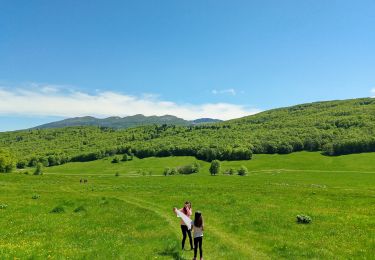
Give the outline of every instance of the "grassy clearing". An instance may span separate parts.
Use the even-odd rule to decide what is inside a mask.
[[[42,176],[33,176],[21,174],[0,175],[0,204],[9,205],[4,209],[0,209],[0,226],[5,228],[0,229],[0,255],[5,258],[45,258],[49,256],[56,258],[188,259],[192,257],[192,252],[179,250],[180,235],[179,222],[170,209],[174,206],[181,206],[185,200],[192,200],[194,210],[201,210],[205,218],[206,227],[204,245],[206,259],[323,258],[329,259],[346,258],[372,259],[375,246],[375,221],[373,217],[375,210],[375,154],[362,154],[337,157],[324,157],[317,153],[303,153],[285,155],[257,155],[252,161],[240,162],[223,162],[221,168],[247,166],[251,173],[247,177],[233,176],[209,176],[207,163],[201,162],[203,167],[200,173],[187,176],[159,176],[165,168],[191,163],[197,160],[191,157],[150,158],[117,164],[111,164],[110,159],[84,163],[73,163],[45,169],[46,174]],[[296,224],[296,217],[299,213],[312,216],[312,223],[307,225]],[[153,176],[136,175],[139,169],[152,171]],[[56,207],[64,208],[64,212],[50,213]],[[79,183],[82,174],[89,182],[84,184]],[[39,195],[38,199],[32,198],[35,194]],[[121,172],[117,178],[115,172]]]

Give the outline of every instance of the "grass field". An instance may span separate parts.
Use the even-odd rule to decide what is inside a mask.
[[[375,153],[350,155],[337,157],[326,157],[316,153],[301,152],[287,155],[255,155],[253,161],[223,162],[222,169],[244,165],[250,170],[249,176],[208,175],[209,164],[201,161],[202,169],[198,174],[188,175],[162,176],[163,168],[183,165],[197,161],[192,157],[151,158],[111,164],[111,158],[85,163],[71,163],[45,169],[44,176],[35,176],[18,173],[0,174],[0,205],[8,205],[0,210],[0,258],[79,258],[96,259],[111,258],[134,259],[192,259],[192,251],[181,251],[179,221],[172,212],[172,206],[182,206],[185,200],[192,200],[193,210],[201,210],[205,219],[205,231],[203,245],[205,259],[281,259],[314,258],[337,259],[347,258],[360,259],[374,259],[375,245]],[[312,216],[312,223],[306,225],[296,224],[296,217],[299,213]],[[65,212],[50,213],[56,207],[61,207]],[[86,184],[79,183],[81,178],[89,180]],[[34,195],[41,196],[33,200]]]

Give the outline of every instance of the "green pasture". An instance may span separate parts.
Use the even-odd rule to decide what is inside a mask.
[[[202,167],[199,173],[190,175],[163,176],[163,168],[180,166],[197,161],[192,157],[176,157],[137,159],[132,161],[113,164],[111,158],[85,163],[72,163],[44,169],[44,176],[25,175],[21,172],[0,175],[0,205],[6,205],[0,212],[0,258],[41,259],[192,259],[192,251],[181,251],[179,221],[171,210],[173,206],[182,206],[185,200],[192,201],[193,209],[202,211],[205,222],[205,229],[203,245],[205,259],[297,259],[304,258],[327,259],[373,259],[375,246],[375,153],[328,157],[315,153],[302,152],[285,155],[255,155],[253,160],[222,162],[222,170],[239,167],[244,164],[249,170],[248,176],[227,175],[209,176],[209,163],[199,161]],[[296,224],[297,214],[309,215],[313,221],[309,224]],[[65,212],[51,213],[57,207]],[[80,179],[87,179],[87,183],[80,183]]]

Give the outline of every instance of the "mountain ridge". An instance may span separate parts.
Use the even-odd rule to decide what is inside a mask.
[[[133,127],[149,125],[155,124],[158,125],[164,125],[162,124],[185,126],[211,123],[222,122],[222,120],[209,118],[201,118],[193,120],[186,120],[172,115],[154,116],[145,116],[142,114],[134,114],[136,115],[121,117],[117,116],[113,116],[105,118],[98,118],[90,116],[86,116],[69,118],[44,124],[30,128],[33,129],[43,129],[56,128],[76,126],[96,126],[112,128],[117,129],[123,129]]]

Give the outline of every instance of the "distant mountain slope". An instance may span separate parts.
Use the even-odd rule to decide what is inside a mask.
[[[205,118],[201,118],[199,119],[198,119],[190,121],[191,122],[194,124],[210,123],[214,123],[221,122],[223,121],[218,119]]]
[[[93,117],[88,116],[84,117],[69,118],[59,121],[48,123],[33,128],[37,129],[58,128],[76,126],[96,126],[112,128],[116,129],[120,129],[154,124],[159,125],[167,124],[168,125],[175,125],[184,126],[195,124],[211,123],[216,122],[221,122],[221,120],[207,118],[197,119],[192,121],[188,121],[178,117],[170,115],[158,116],[145,116],[141,114],[136,114],[138,115],[123,117],[111,117],[100,119]]]
[[[29,165],[35,165],[35,161],[40,161],[47,165],[54,165],[74,161],[84,161],[93,160],[116,154],[131,153],[141,158],[156,156],[175,156],[188,155],[209,161],[214,159],[225,160],[238,160],[251,158],[252,153],[283,154],[299,151],[321,151],[328,155],[337,155],[364,152],[375,152],[375,98],[362,98],[356,99],[309,103],[284,108],[274,109],[238,119],[211,124],[185,125],[180,126],[172,125],[150,125],[124,129],[116,129],[93,126],[83,126],[48,129],[33,129],[0,133],[0,148],[8,149],[20,160]]]

